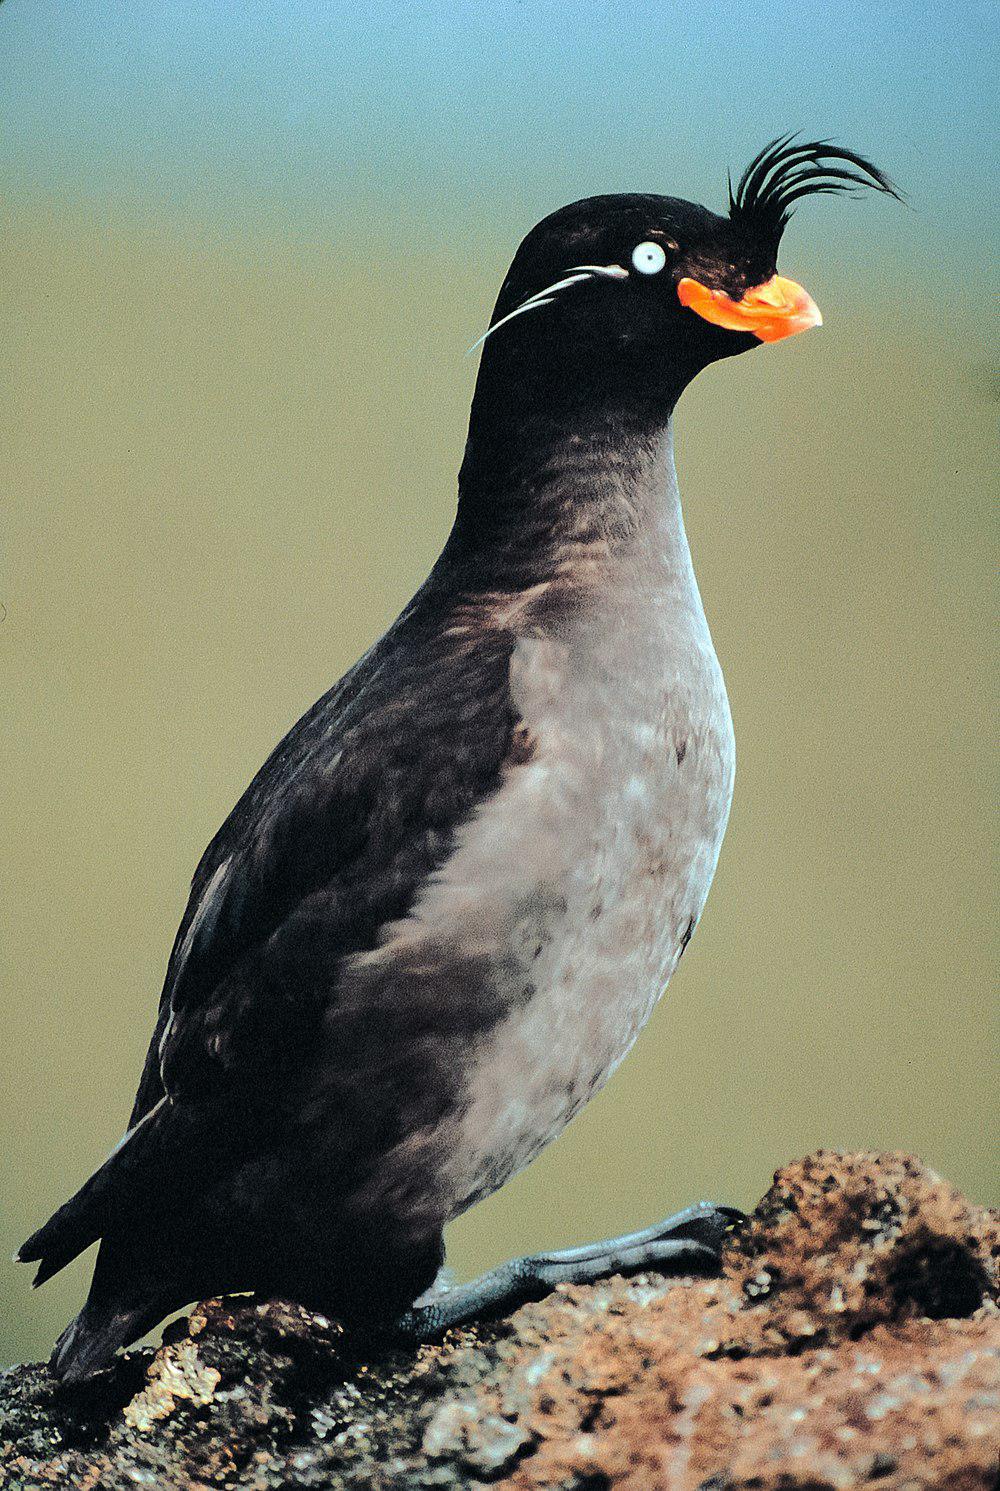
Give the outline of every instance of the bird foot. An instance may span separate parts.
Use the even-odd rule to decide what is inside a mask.
[[[387,1333],[394,1341],[421,1342],[435,1339],[451,1328],[508,1314],[526,1302],[542,1298],[561,1283],[586,1284],[616,1273],[628,1274],[645,1269],[672,1273],[718,1270],[724,1242],[745,1222],[744,1214],[733,1208],[699,1202],[644,1230],[575,1248],[513,1259],[469,1283],[430,1293],[393,1322]]]

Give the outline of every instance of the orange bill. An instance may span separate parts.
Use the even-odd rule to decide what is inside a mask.
[[[738,302],[722,291],[710,289],[689,277],[682,278],[677,285],[677,294],[682,304],[694,311],[704,319],[723,328],[750,332],[764,342],[776,341],[822,324],[821,313],[813,300],[799,284],[781,276],[776,275],[764,283],[748,290]]]

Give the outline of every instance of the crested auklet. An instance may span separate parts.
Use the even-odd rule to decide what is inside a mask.
[[[640,1234],[509,1264],[471,1284],[435,1292],[446,1224],[528,1164],[607,1080],[642,1029],[700,919],[726,827],[733,784],[734,742],[726,693],[691,564],[672,458],[671,414],[684,387],[709,363],[820,324],[817,307],[800,286],[776,274],[778,242],[797,198],[866,185],[896,195],[884,173],[852,150],[783,136],[753,159],[721,216],[683,200],[654,195],[603,195],[579,201],[544,218],[519,246],[484,337],[452,532],[428,579],[386,634],[293,728],[262,767],[201,858],[174,946],[128,1131],[105,1164],[19,1251],[43,1281],[101,1238],[89,1300],[57,1342],[51,1365],[67,1381],[89,1376],[167,1313],[203,1295],[242,1291],[291,1298],[359,1327],[414,1340],[545,1291],[560,1279],[588,1279],[619,1268],[711,1266],[736,1212],[702,1203]]]

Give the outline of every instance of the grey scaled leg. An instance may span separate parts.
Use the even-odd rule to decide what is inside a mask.
[[[516,1258],[470,1282],[425,1297],[426,1303],[417,1303],[392,1323],[388,1333],[396,1341],[417,1342],[432,1340],[451,1328],[507,1314],[526,1302],[542,1298],[560,1283],[585,1284],[616,1273],[626,1274],[646,1269],[669,1272],[718,1270],[723,1243],[745,1220],[743,1212],[701,1201],[667,1219],[640,1231],[571,1249]]]

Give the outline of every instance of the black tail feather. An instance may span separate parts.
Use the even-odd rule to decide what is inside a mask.
[[[126,1308],[97,1300],[92,1296],[56,1341],[49,1365],[54,1374],[68,1384],[81,1382],[112,1364],[119,1348],[127,1346],[144,1334],[168,1310],[159,1303]]]
[[[54,1215],[25,1241],[15,1257],[18,1262],[40,1262],[33,1284],[37,1287],[55,1274],[103,1234],[113,1208],[120,1208],[123,1185],[129,1189],[129,1201],[133,1202],[156,1186],[160,1165],[156,1162],[163,1154],[163,1125],[160,1120],[165,1104],[160,1104],[126,1135],[104,1163]]]

